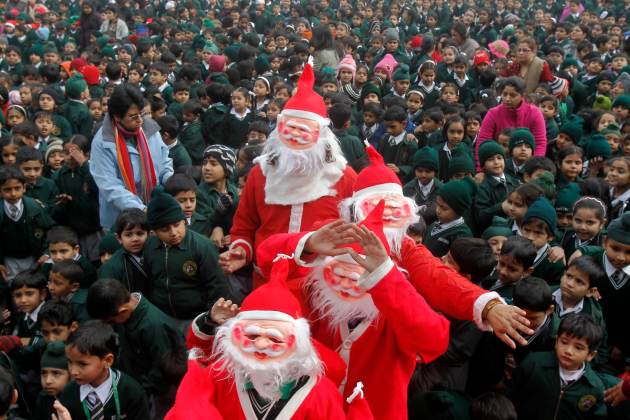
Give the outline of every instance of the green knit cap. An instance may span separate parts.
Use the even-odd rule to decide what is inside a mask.
[[[41,358],[41,368],[54,368],[59,369],[68,370],[68,363],[65,352],[65,345],[63,341],[55,341],[47,344],[44,352]]]
[[[228,57],[231,62],[236,62],[238,59],[240,49],[240,45],[230,45],[224,49],[224,54]]]
[[[534,179],[529,182],[539,186],[543,191],[544,196],[552,201],[556,194],[556,187],[554,174],[546,171]]]
[[[508,220],[499,216],[494,216],[491,225],[483,232],[482,237],[483,239],[488,240],[493,237],[501,236],[506,237],[512,236],[513,232],[509,224]]]
[[[552,234],[555,234],[557,226],[557,217],[556,212],[550,201],[544,197],[540,197],[530,205],[524,217],[522,222],[525,223],[532,218],[536,218],[541,220],[547,224]]]
[[[121,245],[112,232],[110,232],[101,237],[99,244],[99,255],[102,255],[106,253],[113,254],[117,250],[121,248]]]
[[[565,123],[560,127],[559,132],[565,134],[572,140],[574,144],[578,144],[583,134],[583,130],[582,126],[579,122],[570,120]]]
[[[568,55],[564,60],[561,65],[561,70],[563,70],[570,66],[574,66],[578,68],[579,68],[579,65],[577,59],[571,55]]]
[[[475,165],[473,160],[469,153],[463,150],[460,146],[465,147],[464,143],[460,143],[457,148],[453,150],[451,159],[448,164],[447,175],[449,179],[457,174],[462,172],[471,174],[475,174]]]
[[[171,195],[166,193],[162,188],[155,188],[151,196],[147,211],[147,220],[151,229],[155,229],[184,220],[185,217],[180,205]]]
[[[414,155],[412,161],[413,169],[420,168],[428,169],[438,171],[439,165],[438,153],[433,147],[425,146],[417,151]]]
[[[604,136],[611,135],[615,135],[619,137],[621,137],[621,133],[620,129],[618,125],[613,123],[614,124],[609,124],[605,129],[600,132]]]
[[[65,90],[66,96],[71,99],[79,99],[82,93],[88,89],[88,85],[81,74],[74,74],[66,83]]]
[[[264,73],[270,69],[270,63],[268,59],[264,55],[260,55],[255,59],[254,63],[254,67],[256,71],[256,74],[260,76]]]
[[[504,149],[500,144],[495,141],[486,141],[481,144],[478,151],[479,161],[480,165],[483,166],[486,160],[493,156],[498,154],[505,158],[505,153]]]
[[[436,194],[441,197],[457,215],[462,215],[471,208],[473,197],[476,190],[476,185],[472,178],[466,177],[464,179],[458,180],[452,180],[443,185]]]
[[[597,95],[593,103],[593,109],[610,110],[612,107],[612,102],[610,98],[606,96],[602,95]]]
[[[586,144],[585,149],[586,158],[589,160],[598,157],[602,157],[606,160],[612,156],[612,150],[610,145],[604,136],[600,134],[594,134],[591,138]]]
[[[620,217],[616,219],[611,222],[607,229],[607,236],[608,238],[621,243],[625,245],[630,245],[630,212],[626,212]]]
[[[579,199],[581,192],[578,184],[574,183],[570,183],[558,192],[555,203],[555,208],[557,213],[572,213],[575,202]]]
[[[392,77],[393,81],[409,80],[411,79],[409,71],[409,67],[405,64],[402,63],[397,66],[395,71]]]
[[[218,54],[219,52],[219,50],[217,46],[211,41],[206,41],[203,47],[203,52],[208,52],[214,54]]]
[[[529,145],[533,151],[535,148],[535,142],[534,137],[529,128],[522,127],[520,128],[516,128],[512,133],[510,137],[509,144],[509,151],[511,152],[514,147],[521,144],[525,143]]]
[[[614,100],[613,105],[612,103],[613,108],[617,106],[623,106],[628,109],[630,109],[630,95],[620,95]]]

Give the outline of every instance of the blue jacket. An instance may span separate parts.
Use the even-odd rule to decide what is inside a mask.
[[[106,229],[110,229],[121,211],[128,208],[139,208],[144,210],[146,206],[139,197],[130,192],[124,185],[118,165],[112,122],[109,116],[105,116],[102,126],[96,133],[92,142],[90,160],[90,172],[99,189],[99,212],[101,225]],[[151,119],[145,117],[143,129],[146,135],[156,174],[158,185],[163,185],[173,173],[173,167],[168,148],[164,143],[159,132],[159,126]],[[141,190],[141,168],[139,152],[134,146],[128,145],[128,149],[136,183],[137,190]]]

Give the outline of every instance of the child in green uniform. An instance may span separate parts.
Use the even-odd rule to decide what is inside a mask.
[[[50,300],[43,305],[38,315],[38,319],[40,322],[41,335],[46,343],[58,341],[66,341],[70,334],[76,330],[78,326],[74,313],[70,304],[62,300]]]
[[[101,279],[90,287],[88,295],[88,310],[91,316],[121,326],[119,334],[120,340],[120,352],[119,365],[121,369],[136,378],[147,394],[160,419],[174,403],[176,384],[167,374],[164,364],[168,360],[176,359],[174,355],[180,356],[178,360],[182,360],[181,373],[185,371],[186,352],[183,335],[166,315],[139,293],[130,294],[123,284],[113,279]],[[174,368],[169,366],[168,372]]]
[[[60,107],[62,115],[69,121],[73,134],[81,134],[87,138],[91,138],[93,126],[93,119],[85,102],[89,97],[89,93],[88,86],[84,79],[80,73],[76,73],[66,82],[65,91],[68,101]]]
[[[197,203],[197,185],[193,179],[188,175],[184,174],[175,174],[164,184],[164,190],[175,198],[180,205],[186,219],[186,225],[191,229],[207,237],[211,236],[212,226],[209,219],[196,211]]]
[[[413,175],[412,170],[411,161],[418,147],[416,139],[410,140],[407,138],[408,134],[405,130],[407,123],[407,113],[401,106],[392,106],[386,110],[383,119],[385,125],[387,130],[387,134],[383,136],[379,142],[377,149],[382,156],[387,166],[398,175],[402,182],[407,182]]]
[[[507,220],[498,216],[495,216],[490,227],[489,227],[482,233],[481,238],[487,241],[489,246],[491,247],[497,259],[500,257],[503,245],[513,233]]]
[[[580,197],[581,193],[579,185],[575,183],[570,183],[566,186],[557,192],[556,199],[554,205],[556,212],[558,224],[558,239],[561,244],[564,244],[566,233],[572,228],[573,206]],[[571,256],[571,254],[567,254],[567,250],[565,248],[565,254],[567,258]]]
[[[145,211],[138,209],[125,209],[119,215],[114,226],[115,236],[121,247],[114,252],[109,260],[102,265],[98,274],[98,278],[112,278],[120,281],[132,292],[148,293],[149,284],[147,267],[144,263],[143,250],[149,234],[149,227]]]
[[[193,165],[192,164],[192,160],[188,152],[182,143],[177,138],[178,134],[179,124],[174,116],[166,115],[158,118],[156,121],[160,127],[160,133],[164,142],[169,147],[169,156],[173,161],[173,167],[175,171],[179,168]]]
[[[76,261],[69,259],[65,259],[53,264],[48,279],[48,290],[51,297],[55,299],[59,299],[69,303],[72,307],[77,320],[80,322],[90,319],[85,308],[86,303],[87,291],[85,288],[79,288],[84,279],[84,271]]]
[[[17,273],[33,267],[34,263],[42,256],[44,249],[44,243],[46,232],[55,223],[45,211],[42,205],[29,197],[24,196],[26,188],[26,179],[18,168],[10,166],[0,167],[0,206],[0,237],[12,239],[0,241],[0,273],[10,281]]]
[[[403,194],[408,197],[413,198],[419,209],[419,213],[423,218],[426,224],[430,224],[436,221],[436,203],[437,191],[444,185],[436,178],[438,167],[438,159],[436,150],[428,146],[425,146],[414,154],[412,162],[416,178],[404,185],[403,190]]]
[[[549,259],[550,247],[550,242],[554,241],[557,222],[555,210],[549,201],[544,197],[539,197],[528,209],[524,217],[520,227],[523,236],[532,241],[537,251],[536,258],[533,265],[534,267],[533,275],[537,277],[543,278],[551,285],[558,285],[564,269],[564,263],[561,259],[552,263]]]
[[[567,229],[562,238],[561,245],[564,250],[565,256],[568,260],[575,251],[581,247],[590,245],[595,246],[600,246],[603,240],[604,230],[606,222],[606,206],[600,199],[588,196],[578,199],[573,206],[573,213],[571,219],[571,228]],[[556,211],[558,210],[556,202]]]
[[[169,70],[166,64],[159,61],[152,64],[149,69],[149,79],[151,86],[157,89],[162,94],[162,98],[169,104],[173,101],[173,89],[168,81],[168,76]]]
[[[248,90],[242,87],[239,87],[231,93],[231,107],[225,118],[225,136],[220,143],[236,149],[241,147],[246,141],[248,128],[253,116],[250,109],[251,103],[251,96]]]
[[[503,244],[501,248],[497,263],[497,267],[495,272],[498,278],[491,278],[488,282],[484,284],[485,288],[498,293],[509,303],[511,303],[515,284],[524,278],[529,276],[533,271],[533,263],[536,256],[536,250],[531,241],[519,236],[510,236]]]
[[[62,405],[66,407],[73,419],[84,420],[106,418],[150,419],[147,398],[145,392],[135,379],[125,373],[111,368],[118,353],[118,339],[112,327],[100,321],[87,321],[68,337],[65,350],[68,361],[68,367],[72,380],[64,389],[58,398]]]
[[[191,230],[186,229],[185,216],[175,198],[156,188],[148,205],[147,218],[150,227],[156,233],[146,243],[144,251],[145,260],[152,283],[149,298],[156,306],[178,322],[178,326],[183,330],[187,328],[188,324],[198,313],[208,310],[216,300],[229,295],[227,282],[218,264],[217,250],[210,240]]]
[[[226,116],[229,111],[226,105],[229,100],[229,90],[227,86],[220,83],[214,83],[206,88],[206,92],[210,101],[211,105],[204,113],[201,118],[203,135],[208,144],[220,144],[223,140],[225,133],[225,122]]]
[[[602,330],[588,314],[572,314],[561,321],[554,351],[535,353],[530,353],[515,372],[511,386],[513,400],[517,409],[519,419],[527,420],[532,419],[542,420],[563,419],[606,418],[607,411],[603,399],[604,385],[599,378],[592,370],[589,363],[595,356],[602,337]]]
[[[113,232],[109,232],[101,237],[98,248],[100,262],[101,266],[107,262],[117,250],[121,248],[121,246]]]
[[[198,101],[193,100],[185,103],[182,107],[182,111],[184,124],[180,133],[179,139],[189,155],[193,165],[200,165],[203,158],[203,152],[206,146],[206,139],[204,139],[202,131],[202,125],[200,121],[200,117],[204,111]]]
[[[522,169],[525,162],[532,157],[535,147],[535,142],[532,132],[527,128],[517,128],[511,134],[509,144],[509,150],[510,158],[506,160],[505,167],[505,172],[520,182],[523,181]]]
[[[190,97],[190,86],[187,82],[182,80],[179,80],[173,83],[173,97],[174,101],[168,106],[167,111],[168,114],[176,118],[179,123],[184,123],[183,114],[183,106],[189,101]]]
[[[84,256],[80,254],[80,248],[77,234],[70,228],[63,226],[56,226],[51,228],[47,235],[48,251],[50,258],[41,265],[40,270],[44,275],[48,279],[53,264],[68,259],[76,261],[83,271],[83,275],[81,281],[81,287],[87,288],[92,283],[96,280],[96,271],[90,262]]]
[[[453,241],[457,238],[462,237],[473,237],[472,233],[466,224],[463,215],[469,210],[472,203],[475,189],[475,185],[473,180],[469,178],[464,178],[466,179],[450,181],[442,186],[437,192],[436,203],[436,211],[437,221],[432,224],[428,227],[423,239],[423,243],[435,257],[441,257],[447,254]]]
[[[65,345],[63,341],[49,342],[41,358],[41,381],[42,391],[38,394],[32,416],[33,420],[48,420],[52,418],[53,408],[53,404],[56,398],[63,390],[70,380],[70,375],[68,369],[68,362],[65,353]]]
[[[338,140],[345,158],[350,166],[358,172],[367,162],[367,158],[364,145],[358,137],[351,135],[348,131],[351,125],[352,107],[346,103],[337,103],[329,107],[328,114],[332,124],[332,130]]]
[[[435,146],[434,146],[438,154],[439,168],[439,174],[440,180],[444,182],[448,181],[448,166],[454,155],[466,153],[465,146],[462,142],[464,140],[465,130],[465,121],[461,116],[457,115],[448,118],[442,130],[442,133],[444,137],[443,142]]]
[[[505,173],[505,153],[503,147],[498,143],[494,141],[485,141],[478,149],[479,162],[484,171],[485,175],[483,180],[479,186],[475,202],[475,217],[478,229],[482,231],[490,225],[493,215],[505,216],[502,206],[503,202],[510,192],[516,188],[517,182],[509,175]]]
[[[26,178],[26,195],[38,201],[44,205],[49,214],[53,214],[56,198],[59,193],[57,186],[51,179],[42,176],[44,166],[43,155],[41,152],[28,146],[23,146],[18,151],[15,162]]]

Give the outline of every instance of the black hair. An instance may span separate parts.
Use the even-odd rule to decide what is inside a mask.
[[[370,102],[364,105],[363,106],[363,113],[369,112],[373,114],[377,117],[377,120],[381,120],[382,117],[384,113],[383,109],[380,104]]]
[[[174,196],[181,192],[196,191],[197,185],[192,177],[188,175],[184,174],[174,174],[164,185],[164,191],[173,196]]]
[[[528,277],[521,280],[515,284],[513,294],[513,304],[521,309],[539,312],[546,312],[553,304],[553,299],[549,285],[543,279],[536,277]]]
[[[450,255],[460,269],[459,273],[470,275],[473,282],[477,283],[491,274],[496,265],[496,258],[491,248],[485,239],[462,237],[457,239],[451,244],[450,251]]]
[[[562,163],[562,161],[568,156],[575,154],[579,154],[583,161],[584,159],[584,152],[582,148],[578,146],[570,145],[567,146],[558,151],[557,159],[558,165],[559,168]]]
[[[54,299],[45,303],[42,307],[38,315],[38,320],[40,323],[46,321],[51,325],[70,326],[76,321],[76,318],[71,303],[58,299]]]
[[[16,275],[10,283],[9,286],[11,292],[24,287],[37,289],[41,291],[46,290],[47,286],[47,280],[45,276],[41,273],[35,270],[28,270],[20,272]]]
[[[451,125],[459,123],[462,124],[463,129],[465,134],[466,125],[466,121],[462,116],[458,115],[453,115],[447,119],[442,129],[442,136],[444,141],[448,143],[448,130]],[[462,140],[463,142],[463,137]]]
[[[443,122],[444,118],[444,114],[441,109],[437,108],[430,108],[422,113],[422,120],[426,119],[430,119],[430,120],[439,124]]]
[[[352,112],[351,106],[345,103],[337,103],[332,105],[328,111],[328,114],[331,121],[334,129],[342,129],[345,124],[350,121]]]
[[[587,197],[582,197],[576,201],[573,207],[573,215],[580,209],[585,209],[594,210],[598,219],[603,222],[605,221],[607,216],[606,205],[603,201],[598,198],[594,197],[586,196]]]
[[[119,214],[114,225],[114,231],[118,236],[122,235],[123,231],[137,227],[148,232],[150,230],[147,219],[146,214],[143,210],[136,208],[131,208],[121,211]]]
[[[156,119],[156,123],[160,126],[160,131],[168,133],[173,140],[178,134],[179,130],[179,124],[178,119],[171,115],[164,115]]]
[[[603,338],[603,332],[600,326],[591,315],[582,312],[580,313],[573,313],[563,318],[562,319],[558,328],[557,335],[559,339],[563,334],[578,339],[585,339],[587,342],[591,352],[596,351],[601,343]]]
[[[152,71],[153,70],[158,72],[165,76],[169,74],[169,69],[166,63],[161,61],[156,62],[152,63],[148,70]]]
[[[388,121],[407,122],[407,114],[404,108],[397,106],[392,106],[386,110],[383,116],[383,121]]]
[[[182,113],[184,114],[188,114],[188,113],[196,115],[197,117],[203,114],[203,108],[200,103],[196,100],[190,100],[183,104],[182,109]]]
[[[29,146],[23,146],[18,149],[16,156],[16,164],[19,165],[25,162],[30,161],[37,161],[43,164],[44,156],[40,151]]]
[[[89,139],[83,135],[79,134],[75,134],[67,140],[62,144],[73,144],[77,146],[86,155],[90,153],[91,147],[91,143]]]
[[[25,121],[18,124],[12,128],[12,135],[22,135],[28,137],[32,137],[36,140],[39,135],[39,129],[36,124],[30,121]]]
[[[593,257],[586,255],[582,255],[582,256],[575,258],[567,265],[567,269],[573,267],[577,270],[587,275],[589,282],[589,288],[596,287],[601,284],[605,278],[606,274],[602,268],[595,260]]]
[[[66,243],[74,247],[79,245],[79,239],[77,233],[69,227],[56,225],[51,228],[50,229],[47,234],[47,240],[48,244],[62,243]]]
[[[517,414],[513,402],[505,396],[495,392],[487,392],[475,398],[471,403],[470,412],[471,416],[471,420],[517,420]]]
[[[110,81],[115,80],[119,80],[122,76],[122,68],[119,62],[111,62],[106,65],[105,72],[107,77]]]
[[[117,335],[110,325],[98,320],[89,320],[82,323],[75,331],[71,333],[66,342],[66,347],[73,347],[82,354],[104,358],[109,354],[116,356],[118,352],[119,345]]]
[[[26,179],[24,175],[20,169],[14,166],[4,165],[0,165],[0,186],[4,185],[4,184],[10,180],[16,180],[24,185],[26,183]]]
[[[422,63],[418,70],[418,74],[422,75],[421,74],[426,71],[432,71],[436,72],[436,64],[432,61],[424,61],[426,62]]]
[[[261,120],[255,120],[251,122],[250,123],[248,129],[248,133],[254,131],[262,133],[266,135],[267,137],[270,133],[270,129],[268,124]]]
[[[453,66],[458,65],[464,65],[467,69],[468,67],[468,59],[462,54],[458,54],[455,58],[453,64]]]
[[[47,84],[51,84],[59,82],[61,79],[60,73],[61,69],[58,64],[48,64],[40,67],[39,72],[40,76],[45,80]],[[56,96],[53,98],[56,100]]]
[[[420,217],[418,221],[415,223],[411,224],[408,228],[408,233],[424,237],[426,230],[427,227],[424,218]]]
[[[178,80],[173,83],[173,92],[174,94],[178,92],[183,91],[190,93],[190,84],[183,80]]]
[[[75,261],[71,259],[66,259],[53,264],[50,272],[59,274],[64,278],[68,280],[72,284],[81,284],[84,276],[84,271],[79,264]]]
[[[400,107],[406,110],[407,108],[407,103],[405,99],[405,98],[394,95],[390,95],[392,96],[385,96],[382,101],[382,105],[386,110],[391,107],[396,106]]]
[[[525,226],[533,226],[531,228],[544,230],[544,231],[548,236],[555,237],[554,232],[551,231],[551,228],[547,222],[540,218],[536,217],[530,217],[523,220],[521,224],[521,229]]]
[[[201,76],[201,72],[199,68],[188,63],[187,63],[182,66],[179,72],[179,77],[183,80],[189,83],[194,83],[194,81],[199,80]]]
[[[12,404],[15,391],[17,386],[15,378],[12,374],[6,367],[0,366],[0,415],[5,416],[8,412]]]
[[[220,102],[224,104],[228,105],[230,101],[231,87],[220,83],[214,83],[206,87],[206,95],[210,98],[212,103]]]
[[[130,293],[123,283],[114,279],[99,279],[89,287],[87,296],[86,307],[88,313],[92,318],[106,320],[111,318],[117,315],[120,307],[129,301],[131,297]]]
[[[126,114],[132,105],[136,105],[141,111],[144,106],[144,99],[140,90],[133,86],[128,84],[117,85],[110,97],[108,103],[108,112],[111,117],[117,116],[115,117],[123,118]]]
[[[499,87],[499,92],[501,92],[506,88],[504,87],[510,86],[514,88],[519,94],[523,95],[525,92],[525,87],[526,89],[525,83],[522,78],[515,76],[511,76],[502,80]]]
[[[537,254],[536,248],[530,240],[521,236],[515,235],[507,238],[506,242],[502,245],[501,254],[503,256],[510,256],[518,263],[522,265],[524,270],[527,270],[532,267]]]
[[[523,200],[524,204],[528,207],[535,201],[540,197],[544,195],[544,191],[540,186],[533,182],[528,182],[517,187],[513,192],[517,194]]]
[[[523,169],[523,173],[530,176],[535,172],[540,169],[547,171],[551,173],[555,176],[557,171],[556,167],[553,162],[549,158],[542,156],[533,156],[524,163]]]

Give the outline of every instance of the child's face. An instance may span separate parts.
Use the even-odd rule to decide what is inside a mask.
[[[97,120],[101,120],[103,116],[103,110],[102,105],[99,101],[95,101],[90,104],[89,111],[93,118],[93,119]]]
[[[515,146],[512,150],[512,157],[517,164],[522,164],[533,156],[533,151],[529,144],[525,143],[522,143]]]
[[[358,84],[363,84],[367,82],[368,78],[368,73],[366,69],[362,68],[361,68],[356,71],[355,79]]]
[[[439,125],[439,123],[429,118],[424,118],[422,121],[422,131],[426,133],[431,133],[438,129]]]
[[[50,168],[51,168],[53,172],[58,170],[62,167],[65,160],[65,153],[62,151],[55,151],[49,154],[47,163]]]
[[[461,77],[466,73],[466,66],[462,64],[458,64],[453,66],[453,68],[456,74]]]
[[[13,127],[25,121],[25,118],[23,113],[15,109],[10,109],[7,116],[7,121],[9,126]]]
[[[484,163],[484,169],[486,173],[492,176],[502,176],[504,172],[505,163],[504,158],[499,153],[488,158]]]
[[[46,291],[24,286],[18,289],[15,289],[12,293],[12,297],[17,308],[19,312],[26,314],[30,313],[36,309],[45,299],[46,295]]]
[[[478,133],[480,129],[480,123],[478,120],[474,119],[469,119],[466,124],[466,134],[471,137],[475,137]]]
[[[525,270],[522,264],[509,255],[501,255],[498,257],[497,270],[499,277],[500,281],[505,284],[511,284],[515,283],[524,277],[528,276],[530,270]]]
[[[53,111],[55,106],[55,102],[53,98],[49,95],[45,94],[40,94],[39,97],[39,104],[40,108],[44,111]]]
[[[426,185],[432,181],[435,177],[435,170],[430,169],[426,168],[419,167],[415,169],[415,173],[416,177],[418,180],[422,185]]]
[[[188,91],[186,90],[182,90],[174,93],[174,98],[178,103],[182,104],[186,103],[189,99],[190,95]]]
[[[436,74],[435,76],[435,71],[431,70],[425,70],[421,75],[421,79],[422,83],[426,86],[430,86],[435,80]]]
[[[369,93],[365,96],[364,101],[364,105],[370,103],[380,103],[380,100],[377,94],[375,93]]]
[[[10,51],[4,55],[6,59],[8,64],[12,66],[16,65],[21,59],[20,55],[16,52],[14,51]]]
[[[76,346],[66,346],[66,356],[68,360],[68,368],[71,378],[79,385],[91,384],[93,386],[97,386],[103,383],[107,379],[109,372],[109,368],[113,365],[114,355],[110,353],[103,358],[93,355],[81,353]]]
[[[11,204],[16,204],[21,200],[23,195],[25,191],[25,185],[17,179],[10,179],[0,186],[0,195],[2,199]]]
[[[604,242],[604,247],[607,256],[612,265],[617,269],[621,270],[630,264],[630,245],[626,245],[620,242],[607,238]]]
[[[459,122],[454,122],[456,123],[452,123],[448,126],[447,133],[447,139],[449,147],[452,149],[461,143],[464,138],[465,132],[463,124]]]
[[[353,75],[351,70],[342,69],[339,74],[339,78],[341,83],[343,84],[347,84],[352,82]]]
[[[619,149],[620,145],[621,137],[616,134],[607,134],[605,137],[611,148],[613,154],[617,153]]]
[[[402,95],[401,96],[405,94],[410,85],[410,81],[408,80],[398,80],[394,82],[394,89],[398,95]]]
[[[405,127],[405,123],[402,121],[387,121],[385,122],[386,128],[388,133],[393,136],[397,136],[399,135],[404,131]]]
[[[278,106],[274,104],[270,104],[267,111],[267,119],[270,121],[276,121],[277,117],[281,110]]]
[[[54,243],[49,243],[49,252],[52,260],[56,263],[66,259],[73,259],[79,254],[80,250],[79,245],[73,246],[69,243],[63,242],[58,242]]]
[[[541,110],[545,119],[548,120],[555,117],[556,111],[555,105],[550,101],[545,101],[540,104],[540,106]]]
[[[544,322],[547,315],[551,314],[553,310],[553,305],[549,310],[545,311],[536,311],[525,309],[525,318],[530,322],[529,327],[534,330],[541,326]]]
[[[584,298],[593,296],[593,290],[590,286],[590,280],[588,274],[579,270],[574,266],[570,266],[565,272],[561,278],[560,285],[562,296],[563,298],[575,303],[579,303]]]
[[[266,141],[267,137],[264,133],[257,131],[253,130],[248,133],[247,137],[247,141],[250,142],[258,143],[262,143]]]
[[[193,122],[197,119],[197,115],[195,113],[191,112],[184,112],[182,116],[184,122],[188,123],[192,123]]]
[[[612,82],[609,80],[602,80],[597,83],[597,89],[598,93],[603,94],[605,95],[609,93],[612,87]]]
[[[436,215],[438,220],[442,223],[447,223],[457,219],[460,217],[448,204],[439,194],[436,198]]]
[[[59,394],[70,380],[70,375],[68,371],[64,369],[54,368],[41,368],[41,385],[46,394],[50,396],[55,396]]]
[[[446,87],[442,90],[441,95],[441,99],[448,103],[449,104],[453,104],[459,101],[458,95],[452,87]]]
[[[364,112],[363,116],[364,120],[364,122],[367,126],[371,126],[377,122],[377,118],[375,114],[371,112]]]
[[[616,117],[619,121],[625,121],[628,117],[630,114],[630,109],[627,108],[623,105],[618,105],[614,107],[613,106],[613,111]]]
[[[572,154],[567,156],[563,159],[561,163],[560,170],[565,177],[569,180],[572,181],[576,179],[582,171],[583,165],[582,156],[579,154]]]
[[[327,93],[333,93],[337,92],[338,88],[336,84],[332,82],[324,82],[321,87],[322,93],[326,94]]]
[[[418,111],[422,107],[423,103],[422,99],[419,94],[414,93],[412,93],[408,95],[407,101],[407,105],[409,112],[414,113]]]
[[[238,91],[233,93],[231,97],[231,101],[232,107],[236,110],[240,112],[244,111],[248,105],[248,102],[243,93]]]
[[[445,48],[442,52],[443,57],[443,61],[447,64],[451,64],[454,62],[455,58],[455,53],[453,49],[451,48]]]
[[[162,85],[166,82],[167,78],[168,77],[164,74],[156,70],[150,70],[149,73],[149,80],[152,86],[158,87]]]
[[[41,175],[42,175],[43,165],[40,161],[32,160],[28,160],[30,161],[25,161],[20,164],[19,167],[26,179],[27,183],[34,184]]]
[[[376,76],[382,79],[383,80],[388,80],[388,74],[385,70],[381,68],[378,68],[374,70],[375,77]]]
[[[584,338],[578,338],[564,333],[559,335],[556,341],[555,350],[559,365],[566,370],[574,371],[580,369],[585,362],[589,362],[596,356],[596,351],[590,351],[588,341]]]
[[[500,256],[501,250],[503,246],[503,244],[507,241],[507,237],[503,236],[495,236],[488,239],[488,243],[497,259],[498,260]]]
[[[192,190],[193,191],[182,191],[176,194],[174,198],[179,203],[186,218],[191,218],[196,208],[196,191]]]
[[[113,254],[109,252],[103,252],[99,257],[102,266],[105,263],[110,260]]]
[[[128,79],[129,83],[134,84],[138,84],[140,83],[142,79],[138,71],[136,70],[130,70],[128,74]]]
[[[559,133],[557,138],[556,141],[556,148],[561,151],[564,147],[569,146],[574,144],[573,140],[567,135],[564,133]]]
[[[75,292],[79,287],[78,283],[73,284],[59,273],[51,272],[49,276],[48,286],[48,290],[52,298],[63,298],[68,295]]]
[[[223,167],[216,158],[209,156],[203,160],[202,171],[202,175],[204,182],[211,184],[222,180],[226,178],[225,169],[224,171]]]
[[[116,235],[119,242],[124,250],[131,254],[136,255],[141,253],[148,236],[148,232],[138,225],[133,227],[124,229],[120,235]]]
[[[21,103],[25,106],[30,106],[32,101],[32,97],[31,90],[29,87],[21,87],[19,91]]]
[[[622,69],[624,67],[628,65],[628,60],[624,57],[617,57],[612,60],[612,64],[611,66],[613,70],[618,71]]]
[[[2,153],[1,157],[2,159],[2,163],[6,165],[10,165],[15,164],[16,160],[17,150],[18,152],[18,146],[13,144],[8,144],[2,148]]]
[[[568,212],[557,212],[557,224],[560,229],[564,229],[568,228],[572,226],[572,221],[573,217],[572,213]]]
[[[508,196],[506,200],[507,206],[506,215],[511,218],[518,222],[524,217],[527,211],[528,207],[520,195],[516,192],[511,192]]]
[[[182,220],[177,222],[163,226],[154,230],[157,237],[163,242],[169,246],[176,246],[180,244],[185,237],[186,233],[186,225],[184,220]]]
[[[537,250],[540,249],[547,244],[553,239],[553,236],[549,234],[548,230],[540,223],[531,223],[528,219],[528,222],[524,223],[521,227],[522,236],[530,240],[533,244]]]
[[[51,134],[53,126],[53,122],[50,118],[44,117],[40,117],[35,120],[35,124],[36,124],[39,130],[41,137],[47,138],[45,137],[47,137]]]

